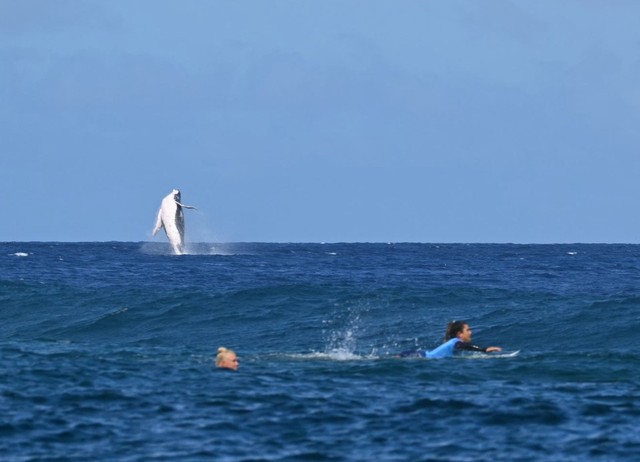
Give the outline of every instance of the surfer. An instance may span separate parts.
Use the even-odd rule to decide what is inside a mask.
[[[457,353],[465,351],[487,353],[502,351],[502,348],[496,346],[480,347],[471,343],[472,339],[472,331],[467,322],[458,320],[453,320],[447,326],[444,341],[441,345],[431,351],[419,350],[411,350],[400,353],[398,357],[414,357],[439,358],[450,357]]]
[[[238,359],[236,354],[233,350],[223,347],[219,347],[217,351],[216,362],[216,367],[226,369],[237,370],[239,365]]]

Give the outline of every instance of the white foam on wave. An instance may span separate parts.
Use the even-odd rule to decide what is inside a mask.
[[[24,252],[15,252],[17,253],[10,254],[10,256],[23,257],[27,257],[31,254]]]
[[[303,354],[289,354],[284,356],[291,359],[300,360],[315,360],[338,361],[353,361],[377,359],[379,358],[374,355],[360,355],[347,350],[339,349],[323,352],[315,352]]]
[[[230,246],[223,244],[199,243],[185,244],[185,255],[216,255],[225,256],[238,255]]]
[[[186,243],[183,255],[192,256],[229,256],[241,254],[233,249],[233,247],[226,244],[194,243]],[[140,248],[140,252],[150,255],[159,255],[176,256],[168,243],[144,242]]]

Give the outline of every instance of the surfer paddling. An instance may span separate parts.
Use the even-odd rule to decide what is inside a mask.
[[[467,351],[474,352],[489,353],[502,351],[502,348],[496,346],[482,347],[472,344],[472,331],[467,322],[458,320],[453,320],[447,326],[444,341],[441,345],[431,351],[419,350],[412,350],[403,352],[398,355],[400,357],[415,357],[438,358],[450,357],[457,353]]]

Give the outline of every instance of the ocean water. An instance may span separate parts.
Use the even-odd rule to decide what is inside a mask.
[[[0,461],[58,460],[377,461],[640,461],[640,245],[241,244],[196,244],[183,256],[173,256],[165,243],[0,243]],[[475,344],[500,346],[518,355],[475,355],[439,360],[393,358],[401,350],[436,347],[441,341],[447,321],[464,318],[473,327]],[[237,350],[241,364],[237,373],[214,368],[213,357],[219,345]]]

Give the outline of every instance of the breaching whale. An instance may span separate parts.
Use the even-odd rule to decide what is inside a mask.
[[[169,194],[163,198],[157,218],[156,224],[153,233],[153,237],[163,226],[175,254],[181,256],[184,252],[184,217],[183,208],[192,209],[197,209],[194,207],[181,204],[181,194],[179,190],[175,189]]]

